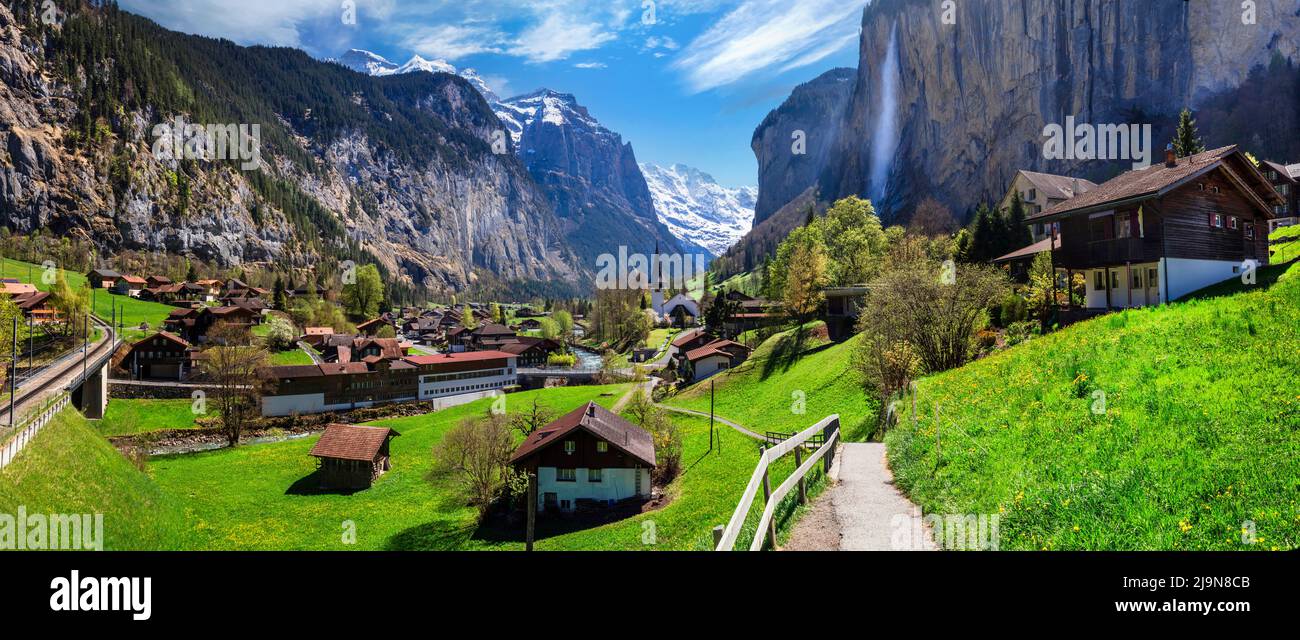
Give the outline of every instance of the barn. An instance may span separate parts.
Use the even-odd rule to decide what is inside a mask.
[[[400,434],[390,428],[347,425],[343,424],[330,424],[308,455],[318,458],[318,470],[321,489],[368,489],[375,480],[391,468],[389,449],[390,440]]]

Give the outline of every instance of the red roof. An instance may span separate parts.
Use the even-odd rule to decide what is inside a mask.
[[[703,334],[703,332],[699,330],[695,330],[684,334],[675,339],[672,343],[673,346],[680,348],[700,338]]]
[[[719,339],[686,353],[686,359],[693,362],[700,359],[714,355],[723,355],[729,358],[735,356],[734,351],[750,351],[749,347],[733,341],[723,339]]]
[[[529,436],[510,459],[514,464],[559,441],[568,433],[581,428],[634,458],[652,467],[656,465],[654,441],[650,433],[593,402],[589,402],[539,429]]]
[[[328,458],[368,462],[376,459],[387,440],[400,434],[389,428],[331,424],[313,447],[309,455],[320,458]]]
[[[425,365],[455,362],[467,362],[500,359],[513,358],[513,355],[499,351],[473,351],[469,352],[454,353],[420,356],[415,356],[404,358],[409,362],[418,365]]]

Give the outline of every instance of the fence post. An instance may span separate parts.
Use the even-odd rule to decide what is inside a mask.
[[[775,523],[775,508],[774,514],[768,523],[767,534],[770,550],[776,550],[777,546]],[[771,502],[771,487],[769,471],[765,466],[763,476],[763,489],[765,502],[765,506]],[[761,458],[765,458],[767,449],[766,446],[761,448]]]
[[[801,474],[798,481],[799,497],[799,504],[805,504],[807,503],[805,480],[803,474]],[[799,469],[802,465],[802,453],[803,445],[801,444],[794,449],[796,469]]]
[[[713,545],[713,549],[717,550],[721,542],[725,529],[724,525],[717,525],[712,529]]]
[[[829,443],[832,435],[839,431],[839,421],[837,417],[823,429],[823,443]],[[833,462],[835,454],[835,448],[831,447],[823,457],[823,473],[829,475]]]
[[[533,551],[535,535],[535,526],[537,503],[537,473],[529,471],[528,475],[527,504],[526,511],[527,515],[526,534],[526,551]]]

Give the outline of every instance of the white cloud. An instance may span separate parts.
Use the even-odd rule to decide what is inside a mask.
[[[598,23],[575,20],[570,14],[563,12],[552,12],[540,22],[528,27],[519,34],[508,50],[510,54],[525,58],[529,62],[540,63],[566,59],[573,53],[595,49],[617,38],[614,33],[607,31]]]
[[[661,48],[671,50],[675,50],[679,48],[679,44],[672,38],[667,36],[649,36],[645,42],[644,50],[653,50]]]
[[[607,67],[606,63],[596,62],[586,62],[582,63],[577,63],[573,66],[580,69],[603,69]]]
[[[435,27],[420,29],[403,37],[403,45],[421,55],[452,60],[483,53],[499,53],[505,36],[493,27],[472,25],[468,26],[443,25]]]
[[[739,6],[727,14],[687,46],[672,66],[684,74],[688,86],[692,91],[701,92],[737,82],[755,73],[774,67],[782,71],[810,65],[840,50],[855,41],[860,29],[860,17],[866,1],[822,0],[743,0]]]
[[[189,33],[226,38],[242,44],[262,44],[304,48],[303,33],[319,22],[333,22],[343,29],[343,10],[340,2],[323,2],[317,0],[187,0],[180,2],[173,0],[121,0],[120,4],[124,9],[147,16],[165,27]],[[357,12],[359,24],[372,15],[378,19],[391,9],[391,3],[385,0],[373,2],[373,6],[359,5]]]

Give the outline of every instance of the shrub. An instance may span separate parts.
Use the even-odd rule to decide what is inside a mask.
[[[1027,341],[1040,332],[1038,323],[1025,321],[1027,322],[1016,322],[1007,327],[1006,336],[1006,346],[1014,346]]]
[[[576,365],[577,359],[575,354],[560,354],[556,353],[549,356],[547,361],[548,366],[570,368]]]

